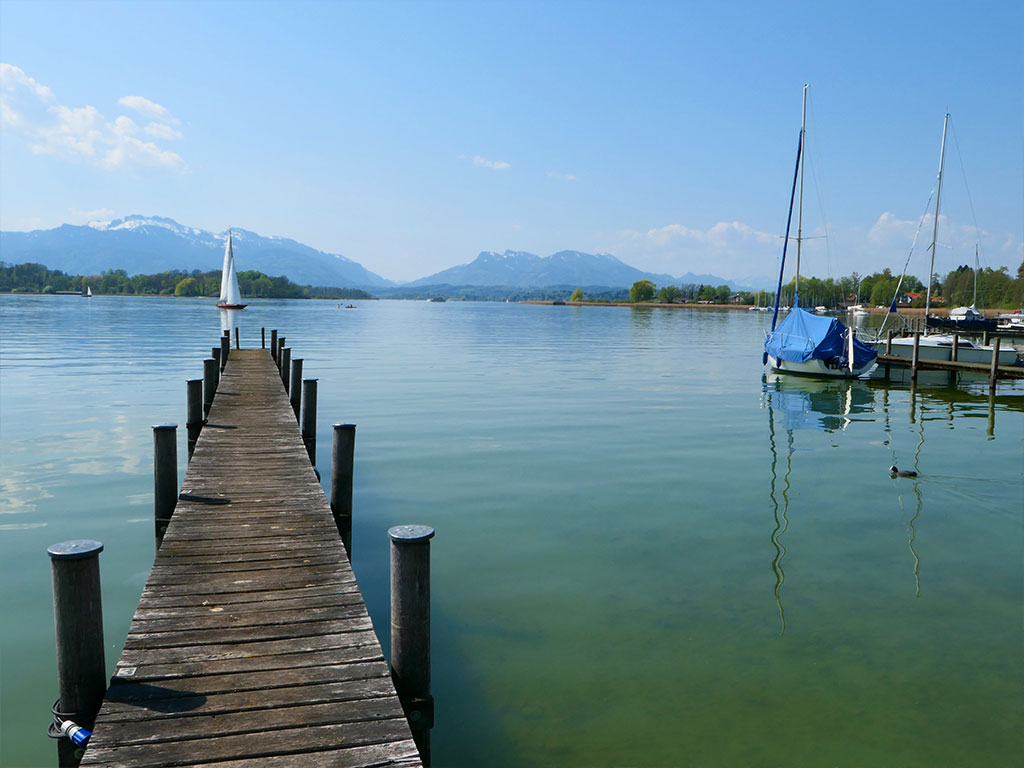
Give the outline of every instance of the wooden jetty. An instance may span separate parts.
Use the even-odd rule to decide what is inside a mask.
[[[282,379],[268,349],[231,350],[205,424],[196,442],[180,496],[160,546],[82,761],[81,766],[181,766],[211,763],[232,768],[251,766],[418,766],[422,763],[330,509],[313,468]]]

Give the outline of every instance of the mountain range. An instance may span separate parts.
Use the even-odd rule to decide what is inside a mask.
[[[662,285],[693,283],[720,285],[730,282],[717,276],[687,274],[680,277],[644,272],[608,254],[592,254],[568,250],[544,257],[521,251],[481,252],[474,260],[407,283],[390,281],[340,254],[325,253],[286,237],[265,237],[244,229],[231,229],[238,270],[255,269],[272,276],[284,275],[298,284],[365,289],[397,294],[438,286],[491,286],[516,289],[562,286],[588,288],[626,288],[643,278]],[[0,231],[0,259],[9,264],[32,262],[73,274],[98,274],[106,270],[124,269],[129,274],[151,274],[171,269],[207,271],[220,268],[227,232],[216,233],[189,227],[165,217],[132,215],[121,219],[26,232]]]

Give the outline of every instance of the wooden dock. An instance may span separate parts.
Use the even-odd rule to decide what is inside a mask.
[[[219,766],[418,766],[422,764],[329,506],[309,460],[287,393],[268,350],[232,350],[207,420],[198,439],[175,510],[147,582],[81,766],[181,766],[215,763]]]

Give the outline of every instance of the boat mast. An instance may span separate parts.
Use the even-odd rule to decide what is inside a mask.
[[[934,267],[937,239],[937,233],[939,218],[944,154],[949,114],[947,111],[944,120],[942,139],[940,149],[940,160],[937,185],[935,212],[933,227],[933,237],[931,247],[931,256],[926,297],[926,318],[930,313],[930,304],[932,285],[932,276],[934,272]]]
[[[804,162],[805,142],[806,108],[808,84],[803,86],[803,96],[801,130],[800,137],[800,150],[798,161],[800,171],[799,184],[798,227],[796,242],[797,246],[796,271],[794,301],[794,308],[799,307],[799,288],[802,234],[802,206],[804,182]]]
[[[978,272],[980,267],[977,243],[976,245],[974,277],[973,294],[972,305],[972,309],[977,309],[977,284]]]

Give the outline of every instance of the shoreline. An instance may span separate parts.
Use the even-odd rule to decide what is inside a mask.
[[[755,305],[739,304],[705,304],[646,302],[577,302],[553,300],[522,300],[519,304],[532,305],[547,305],[583,307],[615,307],[702,310],[750,311]],[[908,317],[925,317],[925,308],[906,308],[897,309],[897,314]],[[1011,308],[978,309],[987,317],[994,317],[1015,311]],[[932,308],[931,312],[933,317],[947,317],[949,312],[948,308]],[[888,315],[888,308],[864,308],[870,315]],[[847,310],[835,310],[824,314],[839,316],[848,314]]]

